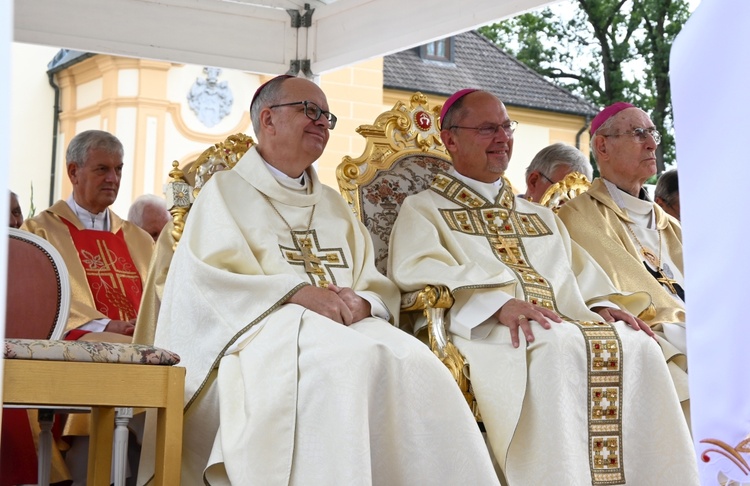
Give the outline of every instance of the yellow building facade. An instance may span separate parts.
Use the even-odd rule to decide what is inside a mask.
[[[65,170],[65,150],[68,142],[75,134],[88,129],[102,129],[115,134],[125,146],[124,169],[119,196],[112,209],[124,217],[132,200],[144,193],[162,195],[173,159],[181,165],[192,160],[210,145],[238,131],[253,135],[248,109],[253,93],[269,76],[231,70],[211,71],[201,66],[101,55],[85,56],[54,72],[53,80],[59,88],[59,123],[55,151],[54,185],[49,177],[53,144],[51,131],[35,132],[37,159],[31,167],[23,160],[28,151],[12,152],[10,187],[19,193],[25,214],[31,204],[30,183],[34,185],[33,203],[37,211],[46,208],[52,199],[65,198],[72,192]],[[339,119],[325,152],[316,165],[323,182],[336,188],[335,169],[345,155],[357,157],[365,147],[364,139],[354,131],[359,125],[372,123],[378,115],[400,101],[408,100],[412,92],[383,88],[383,58],[377,58],[322,75],[316,80],[327,95],[330,109]],[[509,116],[519,122],[515,137],[513,158],[507,175],[518,191],[525,190],[523,172],[536,152],[550,143],[561,142],[576,145],[577,138],[583,152],[588,154],[588,134],[582,134],[587,123],[586,117],[508,106]],[[216,106],[208,106],[203,113],[190,108],[190,97],[202,89],[221,93],[223,114],[216,116]],[[39,109],[39,120],[49,127],[52,111],[48,105]],[[13,105],[13,120],[28,114],[30,102],[21,107]],[[14,85],[14,93],[19,92],[19,102],[33,98],[19,85]],[[25,124],[20,122],[14,140],[25,137]],[[442,104],[446,98],[427,94],[431,104]],[[50,86],[42,97],[50,98]]]

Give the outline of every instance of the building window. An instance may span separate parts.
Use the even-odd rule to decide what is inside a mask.
[[[454,40],[452,37],[432,42],[431,43],[420,46],[420,56],[422,59],[446,62],[453,62],[453,46]]]

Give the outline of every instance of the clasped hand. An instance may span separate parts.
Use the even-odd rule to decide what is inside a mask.
[[[107,325],[104,330],[105,331],[128,336],[132,336],[134,334],[135,324],[135,319],[128,321],[122,321],[112,319]]]
[[[290,297],[287,302],[297,304],[347,326],[357,322],[371,315],[371,307],[369,302],[359,296],[350,288],[342,288],[330,283],[327,289],[309,285],[303,287]]]

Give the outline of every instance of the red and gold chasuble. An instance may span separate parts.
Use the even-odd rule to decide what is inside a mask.
[[[121,228],[116,234],[107,231],[91,230],[80,230],[67,220],[60,218],[68,227],[86,276],[97,310],[111,319],[126,321],[136,318],[143,290],[141,277],[132,259]]]

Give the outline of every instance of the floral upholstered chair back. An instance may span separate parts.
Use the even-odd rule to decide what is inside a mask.
[[[430,107],[425,96],[417,91],[407,103],[400,101],[390,110],[379,115],[373,125],[361,125],[356,131],[366,139],[366,146],[363,154],[357,158],[345,157],[337,169],[336,174],[341,193],[371,234],[374,246],[376,267],[385,275],[386,271],[390,233],[401,205],[406,197],[428,188],[436,173],[451,168],[450,157],[444,149],[436,122],[439,116],[441,105]]]

